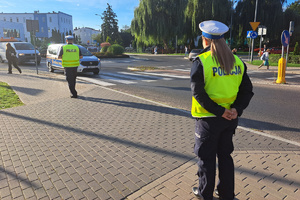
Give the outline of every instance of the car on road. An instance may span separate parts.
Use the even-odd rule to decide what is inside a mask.
[[[202,50],[203,49],[192,49],[190,53],[189,52],[189,57],[188,57],[190,61],[191,61],[197,57],[195,56],[198,56]]]
[[[40,52],[36,49],[34,47],[31,43],[25,42],[10,42],[11,46],[15,49],[16,53],[16,58],[17,56],[18,63],[31,62],[36,62],[35,58],[35,54],[36,54],[37,62],[38,66],[40,64],[41,58]],[[2,62],[6,61],[6,57],[5,53],[6,49],[6,43],[8,42],[1,42],[0,47],[0,61]]]
[[[77,72],[84,72],[82,73],[88,72],[92,72],[95,74],[99,74],[99,73],[101,69],[101,63],[100,59],[95,56],[84,47],[80,45],[74,44],[78,46],[83,58],[80,59],[80,64],[78,67]],[[50,46],[49,44],[47,51],[46,62],[48,69],[49,72],[54,72],[54,70],[65,70],[62,66],[62,60],[58,58],[61,48],[61,47],[66,44],[51,44]]]

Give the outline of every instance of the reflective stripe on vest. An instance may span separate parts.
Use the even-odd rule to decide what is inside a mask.
[[[244,65],[242,61],[238,57],[234,55],[235,57],[235,63],[232,70],[228,75],[221,67],[216,64],[211,55],[211,50],[202,54],[198,55],[201,61],[203,66],[204,80],[205,85],[204,88],[209,97],[215,102],[219,105],[225,108],[230,109],[231,104],[234,103],[237,96],[244,72]],[[193,117],[201,118],[206,117],[215,117],[215,115],[209,112],[198,103],[196,99],[192,96],[192,107],[191,112]]]
[[[63,47],[62,64],[63,67],[78,67],[80,64],[79,48],[77,46],[68,44],[69,45],[64,45]]]

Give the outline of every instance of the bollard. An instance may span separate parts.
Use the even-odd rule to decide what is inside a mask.
[[[285,77],[285,73],[286,59],[282,57],[281,57],[278,62],[278,77],[276,81],[276,83],[283,83],[285,84],[286,82]]]

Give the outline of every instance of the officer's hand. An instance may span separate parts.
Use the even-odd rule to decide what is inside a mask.
[[[222,117],[228,120],[232,120],[232,116],[234,116],[234,112],[230,110],[226,109],[225,110],[222,116]]]
[[[235,108],[231,108],[232,113],[233,113],[231,117],[231,119],[236,119],[238,117],[238,113],[236,109]]]

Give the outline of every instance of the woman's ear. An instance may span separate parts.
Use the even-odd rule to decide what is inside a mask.
[[[207,39],[204,37],[202,37],[202,42],[203,48],[207,48],[205,47],[209,46],[209,42],[208,39]]]

